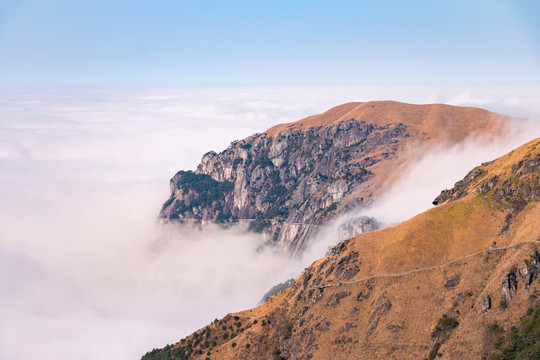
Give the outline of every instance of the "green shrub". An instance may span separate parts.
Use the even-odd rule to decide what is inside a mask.
[[[504,341],[504,339],[501,335],[501,337],[498,337],[494,343],[494,347],[495,349],[499,349],[501,348]]]
[[[443,318],[441,320],[441,324],[444,330],[445,329],[449,329],[457,327],[459,324],[459,322],[451,317],[443,316]]]
[[[433,347],[428,357],[429,360],[433,360],[438,354],[438,350],[440,349],[441,345],[441,343],[437,342],[433,345]]]
[[[215,219],[217,223],[223,223],[226,221],[231,219],[231,217],[232,217],[230,212],[228,213],[219,212]]]
[[[263,218],[261,214],[259,214],[256,219],[249,223],[248,230],[249,231],[257,233],[261,233],[266,227],[270,225],[269,221]]]
[[[274,204],[265,214],[265,218],[270,219],[275,219],[279,217],[283,218],[287,217],[289,213],[289,209],[288,208],[284,206],[285,198],[278,200],[272,203]]]
[[[432,337],[436,337],[442,332],[442,328],[440,326],[436,325],[433,332],[432,333]]]
[[[499,335],[503,333],[504,331],[504,329],[496,323],[494,323],[488,326],[488,328],[489,332],[494,335]]]
[[[269,176],[268,176],[274,186],[279,184],[281,181],[281,179],[280,174],[278,170],[274,170],[270,172]]]
[[[234,188],[234,183],[227,181],[220,182],[215,180],[210,176],[205,174],[197,174],[191,171],[181,171],[177,173],[178,177],[176,184],[177,188],[182,188],[186,191],[192,190],[199,195],[188,205],[183,201],[179,201],[175,203],[174,211],[180,214],[183,214],[189,211],[193,211],[193,208],[200,207],[210,207],[215,202],[223,198],[225,194],[231,192]],[[166,203],[170,201],[170,198]]]
[[[277,184],[270,188],[264,201],[267,202],[272,202],[281,197],[285,196],[288,192],[287,188],[281,184]]]
[[[521,326],[519,328],[513,327],[509,333],[507,344],[502,350],[500,354],[494,353],[489,356],[489,360],[506,360],[529,359],[540,359],[540,305],[538,305],[531,311],[527,311],[526,315],[522,320]],[[502,347],[503,339],[500,342],[499,348]]]
[[[258,159],[257,157],[253,163],[253,167],[260,167],[262,168],[271,167],[273,168],[274,166],[272,162],[268,157],[266,154],[263,154],[258,157]]]
[[[244,160],[241,158],[235,158],[233,161],[232,165],[234,170],[236,170],[237,166],[242,163],[243,163]]]
[[[338,203],[334,202],[323,211],[321,216],[324,217],[329,213],[337,209],[337,204]]]

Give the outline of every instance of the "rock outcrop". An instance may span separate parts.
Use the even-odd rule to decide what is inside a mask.
[[[253,219],[250,228],[255,231],[277,234],[275,240],[279,244],[293,248],[302,248],[302,240],[309,234],[326,218],[344,206],[339,202],[345,197],[353,193],[374,174],[368,168],[388,157],[396,155],[398,139],[409,136],[405,125],[400,123],[379,126],[352,119],[325,128],[314,127],[304,131],[283,132],[274,137],[261,134],[233,144],[219,155],[214,152],[205,154],[196,172],[179,171],[171,181],[171,197],[162,209],[160,217],[172,219],[196,219],[228,222],[240,219]],[[365,200],[361,198],[348,207],[362,206]]]
[[[540,199],[540,187],[538,187],[538,172],[540,169],[540,154],[529,153],[520,161],[512,166],[508,175],[505,179],[501,179],[499,175],[487,175],[490,163],[485,163],[469,172],[464,179],[457,182],[452,189],[443,190],[439,196],[432,203],[436,205],[457,200],[466,196],[472,193],[477,194],[482,194],[486,197],[490,197],[501,205],[516,212],[522,210],[525,204],[531,201],[535,201]]]
[[[160,212],[160,218],[179,221],[224,222],[248,221],[250,230],[264,233],[276,246],[294,253],[302,251],[321,225],[337,215],[352,209],[367,206],[411,163],[412,152],[407,151],[409,144],[422,143],[425,147],[451,145],[479,132],[496,134],[501,127],[502,117],[480,109],[455,107],[444,105],[412,105],[393,102],[346,103],[319,115],[289,124],[280,125],[232,144],[221,153],[210,152],[204,155],[196,171],[180,171],[170,181],[171,194]],[[350,222],[340,230],[346,237],[377,229],[379,225],[375,220],[365,218]]]

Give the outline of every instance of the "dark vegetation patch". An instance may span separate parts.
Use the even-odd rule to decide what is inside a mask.
[[[263,297],[259,303],[264,303],[264,302],[268,297],[276,295],[276,294],[282,290],[289,288],[293,285],[295,279],[292,278],[282,283],[278,284],[274,286],[267,292],[263,295]]]
[[[214,180],[211,176],[204,174],[198,174],[191,171],[181,171],[176,174],[180,175],[176,183],[178,188],[183,187],[186,189],[191,189],[198,193],[206,193],[217,194],[233,190],[234,186],[233,182],[225,181],[221,182]]]
[[[540,359],[540,304],[534,308],[530,308],[522,319],[519,328],[513,326],[504,337],[504,330],[496,324],[490,326],[489,331],[499,336],[493,345],[501,351],[491,353],[487,360],[507,360],[530,359]]]
[[[210,358],[215,348],[233,339],[245,330],[254,325],[249,322],[244,324],[239,316],[228,316],[220,320],[216,319],[208,326],[183,339],[178,343],[173,345],[168,345],[161,349],[154,349],[146,353],[140,360],[186,360],[205,355]],[[229,345],[234,348],[238,344],[232,341]],[[248,343],[245,348],[248,349],[252,346]]]
[[[177,173],[176,187],[181,188],[185,193],[194,192],[194,199],[188,203],[185,201],[176,201],[174,205],[173,215],[185,214],[188,212],[193,212],[195,208],[202,207],[200,208],[211,207],[215,203],[223,199],[225,195],[233,191],[234,187],[234,183],[227,181],[220,182],[215,180],[210,176],[205,174],[197,174],[191,171],[181,171]],[[230,213],[222,213],[220,220],[231,219]],[[171,197],[164,205],[163,209],[171,204],[173,198]]]
[[[270,225],[270,221],[269,221],[262,216],[263,215],[259,213],[255,220],[251,221],[248,227],[248,231],[254,232],[257,233],[262,233],[262,232],[266,227]]]
[[[427,358],[431,360],[440,355],[439,350],[446,340],[447,341],[454,330],[460,323],[455,319],[444,314],[438,321],[432,333],[432,338],[437,340],[434,344]]]

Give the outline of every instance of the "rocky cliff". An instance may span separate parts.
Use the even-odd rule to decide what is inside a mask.
[[[258,308],[230,314],[175,344],[149,352],[142,359],[372,359],[376,358],[409,359],[537,359],[540,355],[539,345],[540,313],[540,205],[538,197],[540,172],[540,138],[494,161],[478,167],[452,189],[444,192],[436,207],[396,226],[357,236],[339,243],[329,255],[310,265],[290,287],[270,297]]]
[[[267,131],[233,143],[222,153],[210,152],[204,155],[196,171],[180,171],[170,180],[171,196],[163,206],[159,217],[166,219],[230,222],[249,219],[249,230],[265,233],[276,245],[294,253],[302,250],[321,224],[339,214],[351,209],[369,205],[373,200],[414,159],[408,149],[411,144],[423,144],[426,148],[454,144],[478,133],[495,134],[503,128],[504,118],[480,109],[464,108],[442,105],[413,105],[387,101],[387,102],[352,103],[339,106],[324,113],[289,124],[279,125]],[[379,224],[372,219],[355,219],[345,227],[349,236],[376,229]]]

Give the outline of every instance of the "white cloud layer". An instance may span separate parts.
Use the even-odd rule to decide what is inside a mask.
[[[501,155],[512,147],[538,136],[540,112],[540,87],[461,88],[409,87],[243,88],[16,92],[0,94],[0,287],[0,358],[5,359],[54,359],[76,357],[80,359],[137,359],[147,351],[176,341],[212,320],[229,312],[252,307],[271,286],[297,274],[337,240],[330,236],[301,261],[292,262],[272,252],[256,250],[262,240],[256,236],[243,234],[237,229],[210,229],[203,233],[187,229],[156,229],[155,218],[161,205],[168,196],[168,179],[178,170],[195,168],[203,153],[210,150],[221,151],[231,142],[279,123],[294,121],[345,102],[388,99],[416,103],[438,102],[482,107],[499,112],[531,118],[518,127],[529,130],[512,135],[506,143],[492,145],[469,143],[435,154],[426,154],[370,213],[387,222],[398,222],[426,209],[442,188],[449,187],[475,165]]]

